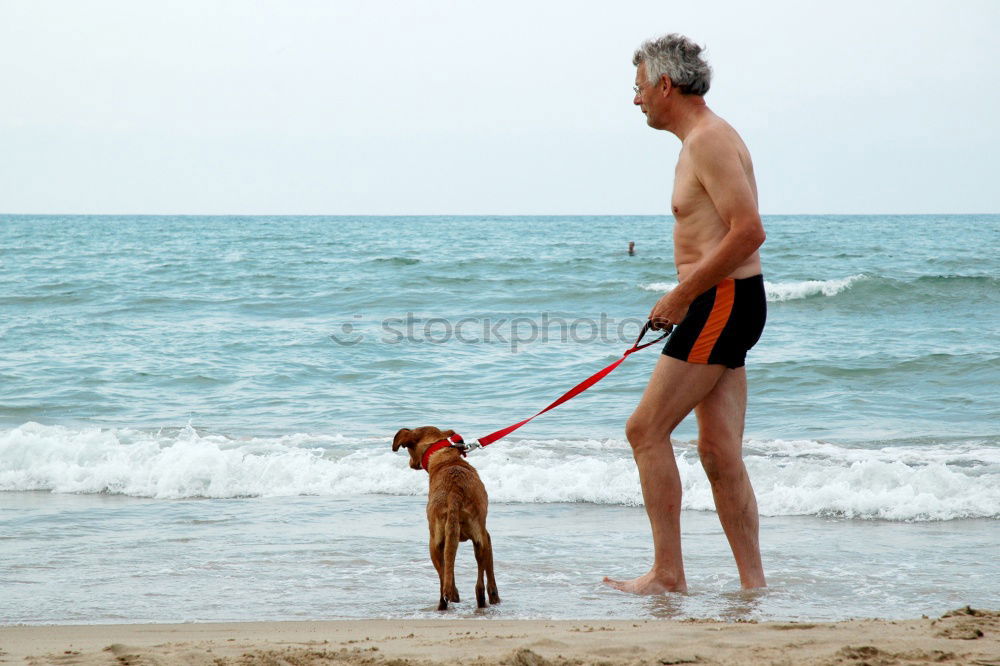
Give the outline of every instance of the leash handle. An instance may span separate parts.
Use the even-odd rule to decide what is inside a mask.
[[[626,352],[626,355],[657,343],[664,339],[672,332],[673,324],[669,324],[662,330],[664,331],[660,337],[652,341],[640,346],[640,343],[645,334],[652,329],[652,321],[648,319],[641,329],[637,338],[631,349]]]

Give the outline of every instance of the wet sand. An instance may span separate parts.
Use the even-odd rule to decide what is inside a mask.
[[[154,666],[311,666],[325,664],[402,666],[424,664],[466,664],[512,666],[718,664],[968,664],[1000,666],[1000,612],[964,608],[936,618],[896,621],[864,619],[833,623],[678,621],[380,620],[158,625],[30,626],[0,627],[0,662],[14,664]]]

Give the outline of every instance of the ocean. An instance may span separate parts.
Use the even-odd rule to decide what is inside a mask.
[[[469,441],[529,416],[628,349],[654,302],[675,283],[668,216],[260,217],[0,216],[0,624],[436,617],[437,576],[427,556],[426,478],[390,447],[396,429],[424,425],[454,428]],[[965,604],[1000,609],[1000,215],[854,216],[766,216],[767,241],[762,250],[769,311],[764,336],[747,358],[750,394],[744,451],[759,503],[767,590],[743,593],[696,451],[693,416],[673,434],[684,489],[682,530],[689,594],[645,598],[624,595],[600,584],[602,576],[631,577],[648,571],[652,547],[636,471],[623,430],[656,361],[659,346],[636,353],[591,390],[469,457],[487,486],[501,605],[477,611],[472,591],[476,568],[469,543],[459,548],[457,574],[462,599],[445,617],[552,618],[689,618],[823,620],[931,616]]]

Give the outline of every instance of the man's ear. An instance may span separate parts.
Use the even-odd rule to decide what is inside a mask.
[[[412,431],[407,428],[402,428],[395,434],[392,446],[392,451],[394,452],[398,451],[400,447],[407,447],[412,445]]]

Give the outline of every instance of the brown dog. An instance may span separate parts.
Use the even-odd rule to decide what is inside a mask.
[[[455,585],[454,566],[459,541],[472,540],[478,567],[478,576],[475,589],[478,608],[487,607],[486,592],[492,605],[500,602],[494,576],[491,540],[485,524],[488,505],[487,493],[475,469],[464,460],[460,450],[446,445],[434,446],[455,435],[453,430],[442,431],[434,427],[426,426],[411,430],[404,428],[396,432],[391,450],[398,451],[401,446],[409,451],[411,469],[426,469],[429,475],[429,490],[427,511],[430,533],[430,556],[440,578],[440,598],[438,610],[446,610],[449,601],[459,602],[459,596]],[[484,572],[488,580],[484,588]]]

